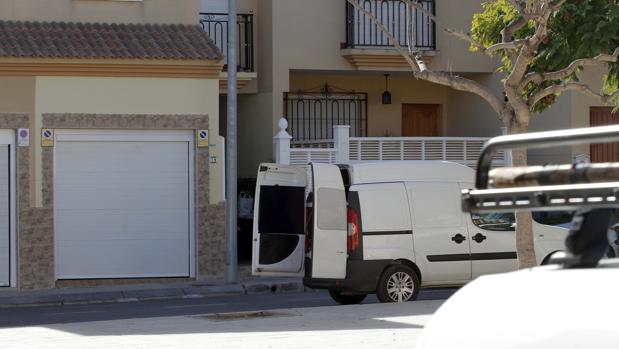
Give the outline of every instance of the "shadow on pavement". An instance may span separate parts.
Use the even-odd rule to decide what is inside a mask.
[[[393,329],[422,329],[429,318],[444,301],[419,301],[400,304],[369,304],[297,309],[286,309],[269,311],[236,313],[224,315],[209,314],[171,317],[90,322],[40,326],[36,329],[57,331],[80,336],[141,336],[160,335],[205,334],[214,335],[260,333],[320,331],[347,331]],[[27,330],[33,328],[13,329],[16,330]]]

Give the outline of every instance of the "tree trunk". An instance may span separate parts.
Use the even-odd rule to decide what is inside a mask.
[[[537,265],[534,247],[533,232],[533,227],[532,216],[530,212],[516,212],[516,249],[518,257],[519,267],[520,269],[529,268]],[[514,149],[512,152],[513,166],[527,166],[527,153],[526,149]],[[528,129],[528,125],[510,125],[512,126],[507,128],[510,134],[514,134],[527,132]]]

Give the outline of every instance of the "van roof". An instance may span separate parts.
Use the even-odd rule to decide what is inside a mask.
[[[349,167],[351,175],[351,184],[372,183],[398,181],[419,181],[423,180],[438,181],[448,181],[473,182],[475,173],[473,169],[457,163],[445,161],[381,161],[383,162],[351,164]]]

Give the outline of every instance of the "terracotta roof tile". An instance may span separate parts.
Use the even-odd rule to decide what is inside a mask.
[[[221,52],[199,25],[155,24],[118,24],[96,23],[48,22],[0,21],[0,57],[57,58],[103,58],[126,59],[170,59],[217,60],[222,58]]]

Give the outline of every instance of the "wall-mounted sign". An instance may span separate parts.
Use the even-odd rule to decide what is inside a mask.
[[[197,130],[197,146],[200,147],[208,147],[209,145],[209,131],[207,130]]]
[[[41,132],[41,146],[44,147],[53,147],[54,145],[54,130],[52,129],[42,129]]]
[[[30,142],[29,143],[30,137],[30,133],[28,128],[19,128],[17,134],[17,145],[20,147],[25,147],[29,146]]]

